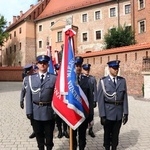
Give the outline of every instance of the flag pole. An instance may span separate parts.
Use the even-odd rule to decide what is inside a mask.
[[[73,150],[73,131],[71,127],[70,128],[70,150]]]

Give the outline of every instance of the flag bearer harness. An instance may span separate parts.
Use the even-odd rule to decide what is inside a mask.
[[[111,94],[107,93],[104,85],[104,81],[101,79],[101,83],[104,94],[108,99],[113,99],[114,97],[116,101],[116,92],[115,92]]]
[[[24,89],[27,89],[27,85],[25,83],[25,79],[24,77],[23,82]]]
[[[33,90],[31,83],[31,76],[29,76],[29,85],[31,90],[33,94],[36,94],[41,91],[41,88],[39,88],[35,90]]]

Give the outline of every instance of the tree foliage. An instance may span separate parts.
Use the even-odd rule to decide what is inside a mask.
[[[108,33],[105,34],[104,37],[105,48],[108,49],[118,47],[127,46],[132,45],[136,43],[135,40],[134,35],[134,31],[130,28],[129,27],[124,25],[125,26],[120,26],[117,28],[110,29],[109,28]]]
[[[0,46],[3,46],[3,44],[6,38],[7,39],[9,35],[6,31],[5,33],[5,30],[7,22],[4,18],[5,17],[0,15]]]

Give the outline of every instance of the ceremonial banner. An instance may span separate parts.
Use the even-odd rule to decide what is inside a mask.
[[[48,72],[54,74],[54,68],[52,59],[51,50],[51,46],[47,45],[47,47],[46,56],[47,54],[50,58],[48,70]]]
[[[59,59],[58,52],[59,51],[55,50],[54,57],[54,63],[52,64],[56,65],[54,64],[59,64]]]
[[[73,37],[75,33],[74,32],[72,29],[70,29],[65,32],[65,45],[64,43],[65,48],[64,48],[62,61],[61,66],[56,82],[53,99],[52,104],[52,106],[54,110],[70,127],[74,130],[79,127],[79,126],[85,119],[89,112],[89,106],[87,98],[80,87],[77,83],[76,77],[75,66],[75,62],[73,46]]]

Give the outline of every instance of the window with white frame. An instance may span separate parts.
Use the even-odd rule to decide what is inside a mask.
[[[22,28],[19,28],[19,32],[21,35],[22,31]]]
[[[144,20],[140,21],[139,22],[139,33],[147,32],[146,31],[146,21]]]
[[[62,31],[58,31],[60,32],[57,32],[57,42],[62,42]]]
[[[14,45],[14,53],[16,53],[16,45]]]
[[[8,49],[6,47],[6,55],[8,55]]]
[[[83,14],[82,17],[82,22],[87,22],[87,14]]]
[[[39,31],[42,31],[42,25],[39,25]]]
[[[14,37],[16,37],[16,31],[14,31]]]
[[[131,6],[132,5],[128,4],[126,5],[125,6],[125,14],[130,14],[131,12]]]
[[[21,50],[22,46],[21,41],[19,44],[19,50]]]
[[[101,30],[97,30],[95,33],[96,37],[96,40],[100,40],[101,38]]]
[[[42,41],[39,41],[39,48],[42,48]]]
[[[95,14],[95,20],[99,20],[100,18],[100,11],[96,11]]]
[[[110,17],[115,17],[116,15],[116,8],[114,7],[112,8],[110,8]]]
[[[139,10],[144,8],[145,6],[145,0],[138,0],[138,6]]]
[[[87,33],[82,33],[82,41],[85,42],[87,41],[88,37],[87,38]]]

